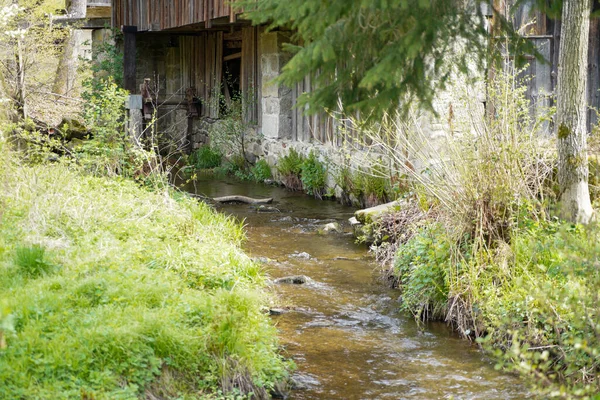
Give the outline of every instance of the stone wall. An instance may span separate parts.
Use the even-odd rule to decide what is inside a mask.
[[[290,58],[290,54],[283,51],[283,44],[290,41],[290,33],[281,31],[261,32],[258,41],[259,72],[263,82],[258,89],[262,122],[260,126],[246,124],[245,145],[247,159],[252,160],[263,158],[271,165],[274,173],[279,159],[287,154],[291,148],[307,156],[313,150],[328,167],[327,186],[336,190],[335,177],[342,165],[354,170],[367,168],[373,164],[379,164],[389,169],[393,163],[389,158],[371,149],[367,151],[358,143],[350,144],[338,135],[334,140],[324,138],[324,134],[318,134],[314,129],[324,122],[322,117],[319,123],[298,124],[298,110],[293,109],[295,99],[307,86],[289,88],[274,81]],[[156,128],[171,144],[170,149],[185,147],[187,139],[192,139],[191,149],[195,149],[209,142],[209,130],[219,129],[219,122],[188,118],[187,109],[182,97],[181,76],[190,73],[180,62],[184,55],[177,36],[152,35],[138,41],[139,45],[137,75],[138,81],[151,77],[160,95],[173,95],[182,102],[178,106],[176,101],[160,107]],[[483,88],[468,87],[462,82],[456,82],[448,91],[438,94],[434,106],[437,116],[430,112],[415,111],[412,127],[403,127],[412,131],[406,133],[412,137],[410,145],[414,154],[413,165],[415,169],[422,170],[435,161],[443,150],[444,138],[449,134],[456,134],[473,128],[462,126],[456,121],[461,119],[463,113],[470,113],[474,110],[465,110],[459,95],[471,90],[467,95],[483,111]],[[303,132],[294,132],[299,126],[303,126]],[[336,121],[332,121],[335,132]]]

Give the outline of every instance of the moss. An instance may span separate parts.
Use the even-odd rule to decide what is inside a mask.
[[[566,139],[572,132],[565,124],[561,124],[558,129],[558,138],[561,139]]]

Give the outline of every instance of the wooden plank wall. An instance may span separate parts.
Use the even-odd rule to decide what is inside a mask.
[[[206,32],[199,36],[183,36],[179,37],[179,60],[180,66],[179,77],[167,77],[167,79],[177,81],[183,94],[187,88],[194,87],[198,98],[202,99],[203,104],[202,111],[202,115],[214,118],[218,118],[222,76],[223,42],[223,32]]]
[[[172,29],[194,24],[205,23],[214,19],[224,17],[234,19],[235,15],[227,0],[113,0],[112,6],[113,22],[113,27],[128,26],[137,26],[139,31],[154,31]]]
[[[244,27],[242,30],[242,51],[241,68],[240,87],[242,94],[244,117],[245,121],[256,124],[260,126],[262,123],[262,109],[261,105],[262,91],[262,81],[260,45],[260,31],[258,27]]]
[[[334,145],[341,145],[340,137],[338,133],[335,119],[330,116],[325,112],[311,115],[305,115],[305,110],[295,106],[292,110],[292,124],[293,126],[292,139],[303,142],[310,142]],[[294,105],[297,103],[297,99],[303,94],[312,90],[311,78],[307,76],[303,81],[295,85],[292,89],[292,100]]]

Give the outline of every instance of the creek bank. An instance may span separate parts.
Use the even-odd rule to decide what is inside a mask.
[[[148,191],[128,180],[93,177],[62,165],[23,166],[3,149],[0,141],[0,199],[2,218],[0,226],[0,341],[2,345],[0,368],[0,398],[180,398],[210,397],[222,387],[240,381],[259,398],[267,398],[267,388],[285,377],[287,365],[278,352],[276,330],[262,310],[266,305],[265,289],[266,281],[260,270],[241,249],[244,235],[242,225],[232,218],[215,212],[209,205],[175,194]]]
[[[395,233],[386,236],[392,241],[375,246],[376,256],[381,263],[389,281],[401,294],[400,308],[420,321],[441,321],[450,325],[464,338],[477,342],[490,354],[494,354],[501,365],[528,380],[536,394],[544,398],[556,393],[563,393],[566,398],[591,398],[600,392],[600,365],[596,362],[600,350],[600,340],[595,322],[600,314],[600,304],[597,300],[600,275],[597,265],[600,237],[600,229],[596,226],[586,227],[525,217],[511,229],[506,239],[483,245],[467,234],[457,237],[454,226],[449,227],[423,213],[402,214],[402,209],[396,217],[392,214],[371,224],[370,229],[381,237],[382,231]],[[417,216],[407,220],[406,215]]]

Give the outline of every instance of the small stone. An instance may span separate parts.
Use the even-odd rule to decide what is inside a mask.
[[[352,217],[348,220],[349,222],[352,226],[359,225],[361,224],[357,219],[356,217]]]
[[[261,205],[257,208],[257,212],[262,213],[277,213],[281,212],[280,210],[272,206],[269,206]]]
[[[302,253],[295,253],[290,255],[290,257],[306,259],[310,259],[311,257],[311,255],[305,252],[300,252]]]
[[[254,262],[262,264],[266,264],[276,262],[276,260],[271,259],[267,257],[256,257],[252,259]]]
[[[279,278],[274,280],[274,283],[279,284],[304,284],[311,279],[306,276],[302,275],[297,275],[299,276],[291,276]]]
[[[269,310],[269,314],[272,315],[279,315],[283,314],[287,312],[288,311],[282,308],[272,308],[270,309]]]

